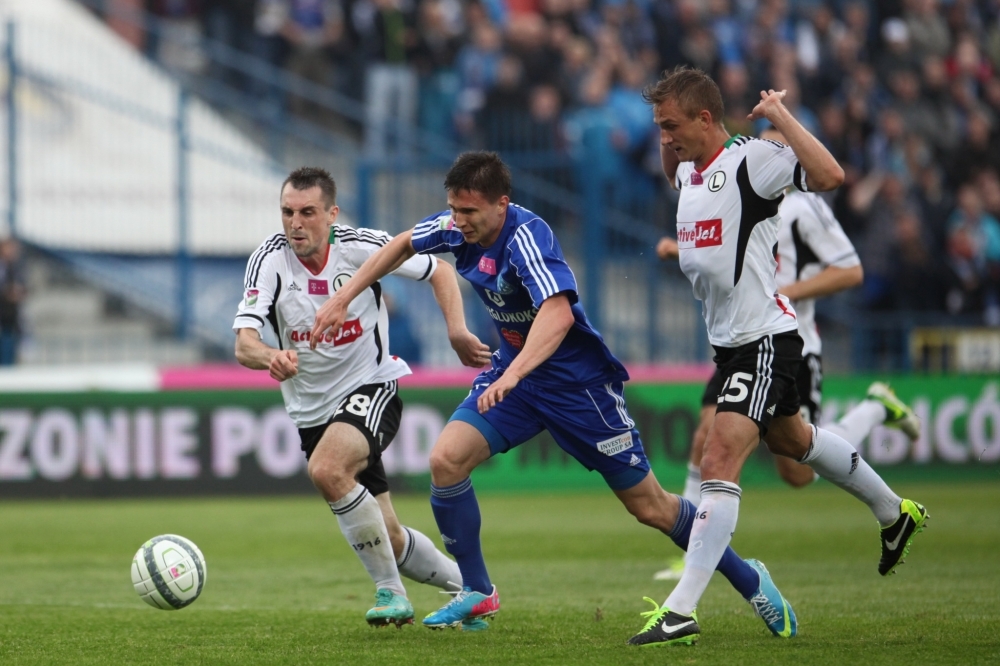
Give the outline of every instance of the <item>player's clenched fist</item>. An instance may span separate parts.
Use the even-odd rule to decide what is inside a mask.
[[[658,258],[662,260],[675,259],[679,257],[679,247],[677,241],[669,237],[662,237],[659,241],[656,247],[656,251]]]
[[[346,320],[348,303],[344,303],[336,295],[324,303],[319,309],[316,314],[314,325],[311,332],[310,348],[315,349],[319,341],[323,339],[324,334],[329,330],[332,336],[336,336]]]
[[[754,108],[751,113],[747,116],[748,120],[756,120],[764,118],[772,119],[774,113],[783,106],[782,101],[786,94],[786,91],[777,91],[770,89],[767,91],[761,91],[761,100]]]
[[[280,382],[290,378],[296,375],[298,371],[297,367],[298,363],[297,352],[294,350],[281,350],[276,353],[269,365],[269,373],[271,377]]]

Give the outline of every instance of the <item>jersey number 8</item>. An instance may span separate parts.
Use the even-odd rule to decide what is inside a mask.
[[[359,416],[367,416],[370,407],[371,399],[369,396],[361,394],[355,394],[350,396],[349,400],[338,409],[336,414],[340,414],[345,410],[350,413]]]

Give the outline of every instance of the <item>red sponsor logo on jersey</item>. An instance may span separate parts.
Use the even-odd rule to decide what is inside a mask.
[[[677,223],[677,240],[679,248],[686,249],[713,246],[720,246],[722,242],[722,219],[714,219],[689,223]]]
[[[495,260],[487,257],[481,257],[478,266],[478,270],[489,275],[497,275],[497,270]]]
[[[329,295],[329,284],[327,280],[308,279],[308,295]]]
[[[361,337],[363,330],[359,319],[346,321],[336,336],[329,332],[324,335],[320,343],[331,344],[334,346],[338,346],[350,343]],[[290,334],[290,339],[293,343],[304,342],[310,342],[311,338],[311,330],[292,330]]]
[[[518,331],[502,328],[501,330],[501,334],[506,341],[513,347],[519,350],[523,347],[524,341],[524,335]]]

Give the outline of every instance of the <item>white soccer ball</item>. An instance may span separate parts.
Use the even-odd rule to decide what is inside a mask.
[[[206,563],[203,554],[193,542],[181,536],[168,534],[154,537],[142,545],[134,557],[131,566],[131,577],[135,590],[144,601],[155,608],[166,610],[175,610],[183,608],[195,601],[202,591],[207,577]]]

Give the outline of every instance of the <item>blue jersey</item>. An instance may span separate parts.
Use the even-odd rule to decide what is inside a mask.
[[[413,247],[420,253],[454,253],[457,271],[471,283],[485,305],[500,335],[500,349],[494,355],[494,367],[501,369],[508,367],[523,346],[538,310],[544,300],[561,293],[567,296],[571,305],[575,323],[555,352],[527,376],[531,383],[550,388],[564,388],[568,385],[590,387],[629,379],[625,368],[611,353],[600,335],[588,321],[578,297],[576,280],[551,229],[544,220],[526,209],[510,203],[499,238],[488,248],[465,242],[462,234],[454,225],[450,210],[429,216],[415,227],[412,237]]]

